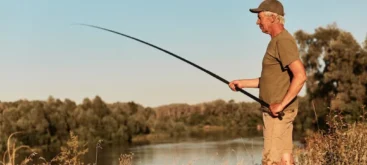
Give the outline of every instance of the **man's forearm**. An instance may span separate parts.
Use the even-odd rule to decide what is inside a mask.
[[[254,78],[256,79],[243,79],[239,80],[241,81],[241,88],[258,88],[259,86],[259,78]]]
[[[306,77],[302,75],[300,75],[296,77],[293,77],[293,79],[287,93],[280,104],[284,107],[290,103],[298,94],[302,88],[306,80]]]

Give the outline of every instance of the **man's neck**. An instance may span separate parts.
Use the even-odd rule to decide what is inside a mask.
[[[272,36],[270,37],[273,38],[283,31],[284,29],[285,31],[284,25],[280,24],[274,24],[272,27],[271,33],[268,35]]]

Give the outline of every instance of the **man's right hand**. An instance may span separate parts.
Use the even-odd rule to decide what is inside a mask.
[[[234,80],[232,81],[228,84],[231,90],[236,91],[236,86],[241,89],[244,88],[258,88],[259,86],[259,78],[255,78],[253,79],[240,79]]]
[[[230,82],[229,85],[230,89],[233,91],[238,91],[236,89],[236,85],[238,88],[242,88],[242,85],[240,80],[234,80]]]

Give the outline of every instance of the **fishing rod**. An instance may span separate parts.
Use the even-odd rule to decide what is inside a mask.
[[[142,40],[139,39],[122,33],[108,29],[92,25],[84,24],[78,24],[81,25],[86,26],[103,30],[117,34],[134,40],[150,46],[162,51],[185,62],[201,70],[219,80],[224,83],[228,85],[229,83],[230,82],[206,69],[205,69],[200,66],[181,57],[171,52],[159,47]],[[236,90],[246,95],[259,103],[269,109],[270,109],[270,105],[264,101],[254,96],[242,89],[237,86],[235,86]],[[281,120],[284,115],[284,112],[282,111],[280,112],[278,112],[278,116]]]

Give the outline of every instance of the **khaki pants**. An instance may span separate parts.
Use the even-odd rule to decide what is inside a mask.
[[[264,139],[263,158],[263,162],[280,162],[282,157],[283,153],[287,153],[291,154],[293,149],[293,141],[292,137],[293,133],[293,122],[299,110],[297,109],[284,110],[285,115],[284,115],[282,120],[272,117],[269,113],[263,112],[263,117],[264,127],[263,131]]]

